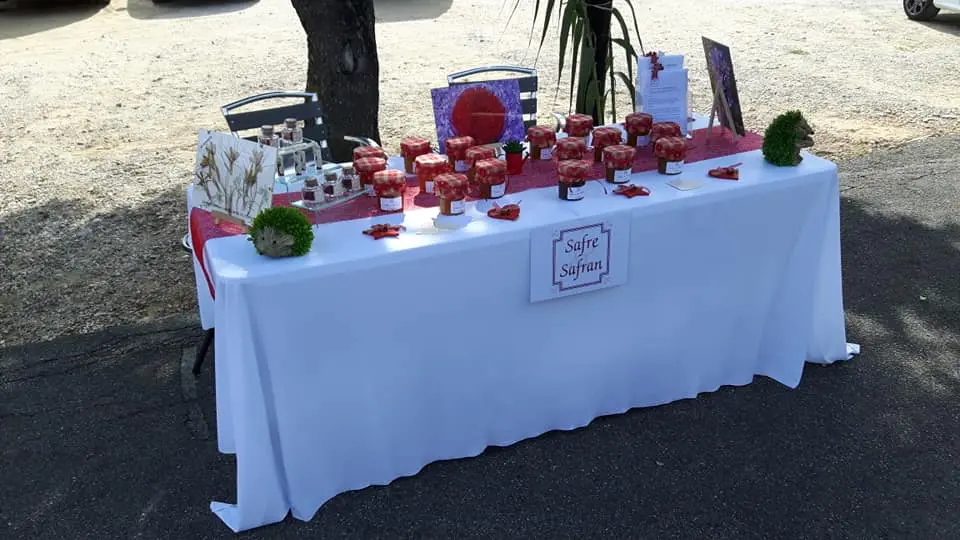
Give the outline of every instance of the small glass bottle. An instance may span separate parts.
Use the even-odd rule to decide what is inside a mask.
[[[265,125],[260,127],[260,133],[258,137],[258,142],[266,146],[276,146],[274,139],[274,126],[269,125]]]
[[[317,206],[322,203],[321,189],[320,184],[317,178],[312,177],[306,179],[302,188],[302,198],[306,206],[311,207]]]
[[[338,174],[334,171],[325,172],[325,180],[323,190],[326,202],[332,201],[343,193],[341,193],[342,186],[339,183]]]
[[[289,118],[284,121],[285,127],[285,132],[289,132],[289,140],[295,143],[299,143],[303,141],[303,134],[301,122],[293,118]]]
[[[345,192],[350,193],[360,190],[360,180],[352,164],[345,164],[342,168],[342,178],[341,182]]]

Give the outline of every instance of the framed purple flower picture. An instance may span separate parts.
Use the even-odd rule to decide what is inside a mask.
[[[445,153],[445,140],[454,137],[468,136],[473,137],[477,145],[515,140],[522,141],[525,135],[519,85],[515,78],[491,81],[460,84],[431,90],[439,149],[441,153]]]
[[[702,40],[713,92],[716,96],[718,84],[721,88],[729,106],[732,118],[728,120],[725,114],[720,114],[720,121],[723,126],[742,136],[746,134],[730,50],[728,46],[716,42],[703,36]]]

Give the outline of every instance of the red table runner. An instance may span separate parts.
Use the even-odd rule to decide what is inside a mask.
[[[761,149],[763,138],[751,132],[735,141],[728,129],[714,128],[713,136],[708,139],[706,129],[692,131],[693,139],[687,141],[687,152],[685,162],[689,163]],[[194,254],[207,277],[208,284],[213,297],[214,288],[207,272],[203,258],[203,246],[207,240],[240,234],[244,232],[240,226],[226,222],[217,223],[214,217],[206,210],[193,208],[190,215],[190,230]],[[377,198],[360,196],[351,200],[318,212],[301,211],[315,224],[322,224],[376,216],[381,214],[377,207]],[[508,177],[506,193],[513,194],[528,190],[553,186],[557,184],[555,160],[527,161],[522,175]],[[434,195],[420,192],[416,177],[408,177],[404,203],[406,210],[437,207],[438,203]],[[632,172],[643,172],[656,169],[658,164],[650,146],[646,148],[638,148]],[[273,206],[287,206],[302,197],[298,191],[289,193],[276,193],[273,197]],[[588,174],[588,178],[603,178],[605,174],[602,163],[594,163]],[[476,188],[472,188],[468,200],[479,199]]]

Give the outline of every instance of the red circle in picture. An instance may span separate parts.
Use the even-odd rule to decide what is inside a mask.
[[[488,144],[499,140],[505,128],[505,108],[498,98],[492,93],[484,88],[474,87],[466,90],[459,96],[452,112],[452,123],[458,136],[472,136],[477,144]]]

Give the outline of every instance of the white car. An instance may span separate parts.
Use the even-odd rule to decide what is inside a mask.
[[[942,10],[960,12],[960,0],[903,0],[903,8],[908,18],[914,20],[927,21],[932,19]]]

